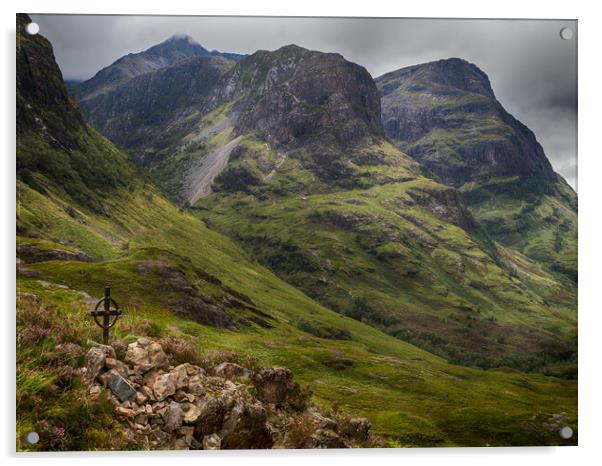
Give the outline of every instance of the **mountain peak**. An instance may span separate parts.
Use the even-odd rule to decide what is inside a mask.
[[[265,133],[272,143],[287,145],[326,136],[333,136],[338,143],[352,145],[367,136],[381,137],[383,133],[380,121],[380,101],[375,83],[365,68],[346,60],[339,54],[312,51],[294,44],[290,44],[273,51],[259,51],[237,65],[235,74],[238,78],[228,89],[228,99],[241,101],[239,112],[238,126],[246,131],[259,131]]]
[[[151,52],[154,50],[162,50],[176,48],[188,48],[195,49],[200,51],[204,54],[208,52],[198,41],[191,36],[187,34],[183,33],[177,33],[172,35],[163,41],[147,49],[142,53],[146,53]]]
[[[466,92],[476,94],[495,99],[495,95],[493,91],[487,74],[474,64],[462,58],[453,57],[402,68],[384,75],[377,79],[382,82],[401,79],[412,83],[413,87],[426,87],[446,93],[453,92]]]
[[[171,66],[182,60],[194,57],[216,56],[235,62],[242,60],[243,55],[232,53],[223,53],[215,50],[211,52],[203,47],[192,37],[186,34],[180,33],[171,36],[165,40],[141,52],[127,54],[120,58],[110,65],[102,69],[93,78],[71,87],[71,91],[80,102],[91,99],[111,91],[135,77],[141,75]]]
[[[187,42],[195,44],[199,43],[193,38],[189,35],[184,33],[177,33],[175,34],[174,34],[164,41],[165,42],[169,42],[180,41]]]
[[[196,56],[210,55],[209,51],[200,45],[195,39],[188,35],[184,34],[174,34],[164,41],[147,49],[143,52],[141,52],[145,57],[162,58],[168,60],[170,65],[171,64],[181,58]]]

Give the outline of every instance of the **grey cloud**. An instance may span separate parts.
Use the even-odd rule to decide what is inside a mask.
[[[125,54],[143,50],[177,33],[188,33],[206,48],[239,53],[252,53],[259,49],[272,50],[291,42],[315,50],[340,53],[346,58],[363,66],[375,77],[401,67],[442,58],[462,57],[477,65],[489,75],[495,93],[506,109],[534,131],[556,170],[576,188],[577,51],[576,40],[564,41],[559,36],[560,28],[568,26],[577,31],[576,21],[544,20],[493,20],[310,18],[133,16],[49,15],[31,15],[40,25],[41,31],[53,44],[58,62],[66,79],[86,79]]]

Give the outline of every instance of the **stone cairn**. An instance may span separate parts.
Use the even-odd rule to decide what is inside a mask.
[[[128,346],[123,362],[117,359],[115,351],[111,346],[95,345],[87,352],[84,373],[91,397],[108,396],[114,401],[116,414],[121,419],[128,434],[148,449],[213,449],[302,448],[342,448],[375,446],[369,432],[371,423],[365,418],[329,418],[322,414],[294,380],[289,369],[274,367],[254,371],[231,362],[222,363],[208,371],[200,367],[186,363],[173,367],[161,344],[148,338],[141,338]]]

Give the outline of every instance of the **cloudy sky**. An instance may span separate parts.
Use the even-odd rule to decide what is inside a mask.
[[[293,43],[310,49],[340,53],[347,59],[362,65],[375,77],[401,67],[443,58],[460,57],[475,63],[489,75],[495,93],[507,110],[533,130],[555,169],[576,189],[577,183],[576,130],[577,120],[577,60],[576,21],[498,20],[304,18],[132,16],[31,15],[40,26],[40,32],[52,41],[57,60],[66,79],[86,79],[125,54],[143,50],[164,40],[174,34],[188,34],[206,48],[239,53],[251,53],[259,49],[273,50],[283,45]],[[569,26],[575,33],[572,40],[562,40],[558,31]]]

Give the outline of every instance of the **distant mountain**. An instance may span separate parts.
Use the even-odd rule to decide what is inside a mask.
[[[155,72],[139,75],[101,94],[81,101],[80,106],[89,121],[114,142],[126,149],[135,149],[134,156],[137,163],[147,166],[157,157],[150,157],[148,149],[152,148],[155,152],[170,143],[174,139],[169,133],[175,123],[183,127],[183,114],[189,115],[193,112],[204,112],[209,100],[210,93],[217,82],[235,63],[222,57],[206,56],[198,56],[181,60],[174,65],[159,69]],[[195,123],[192,118],[189,123]]]
[[[203,47],[191,37],[187,35],[174,35],[165,41],[139,53],[131,53],[122,57],[110,65],[102,69],[93,77],[76,85],[71,82],[70,91],[82,102],[107,92],[137,76],[172,65],[183,59],[194,57],[220,57],[233,61],[239,61],[244,55],[233,53],[224,53],[217,51],[209,51]]]
[[[363,67],[345,60],[341,55],[317,52],[290,45],[274,51],[259,51],[230,66],[203,58],[190,59],[133,79],[103,96],[81,102],[82,109],[95,126],[119,144],[175,199],[196,209],[211,226],[237,239],[255,258],[323,304],[453,360],[490,367],[504,363],[533,368],[549,357],[555,360],[572,352],[564,342],[572,330],[571,310],[575,291],[515,251],[495,246],[476,221],[456,189],[438,183],[427,169],[387,142],[381,122],[380,97],[375,82]],[[553,330],[541,330],[549,301],[561,309]],[[519,354],[527,346],[540,356],[525,362]],[[562,356],[541,356],[556,344],[563,348]],[[556,283],[556,292],[540,286],[542,279]],[[523,309],[529,309],[528,323],[521,324]]]
[[[515,247],[527,255],[576,280],[576,260],[577,196],[567,183],[554,172],[533,132],[507,112],[495,96],[486,73],[463,59],[453,58],[408,67],[383,75],[376,80],[381,95],[383,124],[386,133],[398,147],[435,173],[443,182],[460,190],[476,218],[481,222],[492,237],[504,244]]]

